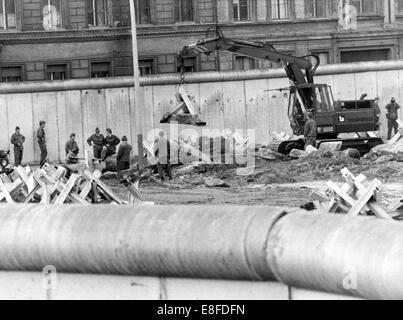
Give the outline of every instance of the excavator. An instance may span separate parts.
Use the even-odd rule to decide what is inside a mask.
[[[178,54],[178,62],[182,69],[182,82],[184,82],[183,70],[186,57],[193,57],[203,54],[208,55],[216,51],[223,51],[243,56],[277,63],[285,66],[285,71],[290,83],[290,87],[275,90],[289,90],[289,96],[288,115],[293,134],[300,137],[303,133],[307,112],[312,112],[317,123],[318,130],[317,134],[318,146],[325,142],[342,142],[342,149],[355,148],[362,154],[369,152],[374,147],[384,142],[372,132],[379,131],[379,117],[376,112],[374,100],[365,100],[366,94],[362,95],[361,100],[345,101],[334,101],[331,87],[326,84],[314,84],[314,75],[320,64],[319,56],[313,55],[297,57],[279,52],[269,42],[251,41],[227,38],[218,27],[214,27],[212,37],[210,28],[207,32],[207,38],[186,46]],[[201,126],[207,125],[194,112],[192,107],[187,108],[188,94],[181,93],[179,98],[180,103],[178,108],[172,112],[165,115],[160,123],[180,122],[185,119],[182,123]],[[278,146],[278,153],[289,154],[292,149],[304,149],[304,143],[303,139],[284,141]],[[342,134],[354,134],[354,138],[338,137]]]

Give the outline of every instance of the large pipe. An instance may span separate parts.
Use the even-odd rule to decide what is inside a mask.
[[[291,286],[374,299],[403,299],[403,224],[369,217],[349,217],[341,215],[318,215],[299,210],[293,211],[267,207],[201,206],[60,206],[14,205],[0,205],[0,270],[25,271],[38,271],[49,265],[53,265],[61,272],[69,272],[176,277],[247,280],[277,280]]]
[[[0,84],[0,94],[27,93],[64,91],[71,90],[93,90],[115,88],[133,87],[133,77],[115,77],[117,78],[97,79],[80,79],[61,81],[49,81],[29,82]],[[241,71],[201,72],[187,74],[186,79],[187,83],[199,83],[229,81],[240,81],[264,79],[286,78],[284,69],[268,69]],[[349,73],[374,72],[378,71],[399,70],[403,70],[403,59],[396,61],[389,61],[367,62],[344,64],[326,65],[321,67],[317,70],[316,75],[331,75]],[[162,74],[140,78],[140,86],[169,85],[177,85],[180,80],[180,76],[177,72],[176,74]]]
[[[266,263],[266,244],[269,231],[274,223],[284,214],[284,210],[264,207],[210,207],[140,206],[136,207],[122,206],[49,206],[25,205],[0,205],[0,269],[30,271],[41,270],[48,265],[55,266],[60,272],[72,272],[170,277],[184,277],[243,280],[275,280]]]
[[[367,217],[360,217],[352,218],[341,215],[314,215],[306,213],[295,215],[288,215],[284,217],[275,224],[268,240],[268,264],[278,280],[288,285],[321,291],[352,295],[372,299],[403,299],[403,224],[396,222]]]

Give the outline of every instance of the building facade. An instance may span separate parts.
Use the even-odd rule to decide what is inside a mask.
[[[403,55],[403,0],[135,0],[139,53],[139,67],[142,75],[179,72],[175,54],[185,45],[206,37],[206,30],[218,24],[226,36],[230,37],[270,42],[280,51],[299,56],[313,53],[319,55],[323,64],[336,63],[400,59]],[[124,76],[133,74],[129,0],[0,0],[0,82],[35,81]],[[187,59],[185,63],[187,72],[221,70],[241,70],[259,68],[276,67],[275,64],[255,60],[221,52]]]

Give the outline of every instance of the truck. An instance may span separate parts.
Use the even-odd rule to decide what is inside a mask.
[[[208,55],[216,51],[223,51],[243,56],[277,63],[285,66],[286,75],[290,81],[290,87],[278,90],[289,90],[288,116],[293,134],[297,136],[302,136],[306,119],[305,112],[312,112],[317,123],[318,130],[317,132],[318,146],[325,142],[342,142],[342,150],[355,147],[362,155],[368,152],[374,147],[383,143],[382,139],[371,133],[379,131],[379,116],[376,111],[374,100],[364,100],[365,94],[360,100],[342,101],[334,101],[332,90],[328,84],[314,84],[315,73],[320,64],[320,58],[314,54],[298,57],[277,51],[273,45],[268,42],[243,40],[225,37],[219,27],[214,27],[212,37],[210,28],[207,33],[207,38],[200,40],[193,44],[187,45],[178,53],[178,63],[184,73],[184,62],[186,58],[204,54]],[[304,140],[296,139],[282,142],[278,147],[278,152],[287,154],[293,149],[304,149]],[[172,119],[179,120],[175,115],[180,109],[186,113],[186,108],[179,108],[174,112],[164,116],[160,123],[169,123]],[[196,119],[196,125],[205,125],[206,123],[200,120],[197,115],[193,115]],[[185,76],[181,76],[182,82]],[[355,134],[352,138],[349,134]]]

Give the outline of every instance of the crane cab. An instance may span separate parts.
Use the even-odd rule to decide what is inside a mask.
[[[306,121],[305,116],[306,112],[312,112],[317,123],[318,129],[318,137],[321,136],[328,138],[336,138],[338,134],[337,134],[334,121],[335,107],[332,91],[329,85],[321,84],[304,84],[291,87],[291,92],[289,102],[288,114],[294,134],[299,135],[303,135],[304,126]]]
[[[332,92],[331,87],[325,84],[305,84],[292,87],[289,102],[288,115],[291,122],[291,126],[295,135],[302,135],[305,123],[305,113],[309,111],[313,113],[318,126],[318,139],[337,139],[338,135],[342,133],[379,131],[379,120],[375,110],[373,100],[366,100],[338,101],[335,103]]]

